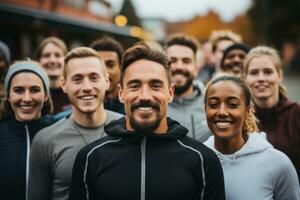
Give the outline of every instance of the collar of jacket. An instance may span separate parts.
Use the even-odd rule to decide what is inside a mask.
[[[134,131],[130,131],[126,129],[126,121],[125,117],[124,117],[117,120],[115,120],[111,122],[104,127],[105,132],[109,135],[113,137],[128,139],[140,139],[144,137],[144,135],[138,132]],[[179,139],[186,136],[186,135],[188,131],[185,127],[181,126],[177,121],[170,119],[172,118],[167,118],[168,130],[166,134],[159,134],[151,133],[147,135],[147,138],[157,140],[155,139],[162,140],[174,140]]]

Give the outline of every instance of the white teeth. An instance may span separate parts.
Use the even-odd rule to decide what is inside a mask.
[[[34,106],[22,105],[20,106],[20,107],[25,110],[29,110]]]
[[[152,107],[138,107],[139,110],[143,111],[147,111],[152,109]]]
[[[94,98],[94,96],[83,96],[79,98],[85,100],[90,100]]]
[[[216,125],[218,128],[226,128],[230,127],[231,123],[229,122],[217,122]]]

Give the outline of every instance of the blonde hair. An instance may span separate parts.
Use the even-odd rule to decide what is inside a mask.
[[[276,49],[266,46],[261,45],[251,49],[247,55],[244,61],[244,76],[243,78],[245,79],[247,75],[249,69],[249,65],[251,61],[255,58],[261,57],[264,56],[268,56],[274,65],[275,68],[277,72],[280,76],[283,76],[283,72],[282,63],[278,53],[276,50]],[[287,90],[283,84],[281,83],[279,86],[279,94],[285,97],[287,97]]]
[[[47,44],[51,43],[58,47],[63,51],[63,55],[65,55],[68,51],[67,47],[63,40],[60,39],[56,37],[48,37],[41,41],[39,45],[36,50],[35,55],[36,59],[39,61],[40,61],[42,54],[42,53],[44,49]]]
[[[79,58],[94,57],[98,58],[102,66],[102,69],[105,76],[107,74],[104,62],[103,61],[100,57],[98,53],[93,49],[89,47],[77,47],[69,52],[65,57],[64,62],[65,62],[65,66],[63,72],[63,76],[65,79],[67,74],[67,70],[68,66],[67,65],[70,60],[75,58]]]
[[[241,43],[242,41],[242,40],[241,36],[235,33],[230,30],[221,30],[219,31],[212,31],[212,32],[209,39],[210,40],[212,44],[212,48],[213,52],[216,50],[217,44],[219,41],[224,40],[229,40],[234,42],[235,43]]]

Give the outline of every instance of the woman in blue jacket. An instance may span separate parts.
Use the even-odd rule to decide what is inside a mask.
[[[258,133],[251,105],[251,95],[249,89],[242,80],[236,77],[228,76],[222,76],[213,80],[208,84],[205,97],[205,107],[208,125],[214,135],[207,140],[205,144],[215,151],[219,158],[221,163],[224,175],[226,200],[231,200],[290,200],[300,200],[300,193],[299,184],[296,171],[288,157],[283,153],[277,150],[266,140],[265,133]]]
[[[33,138],[38,131],[47,126],[53,123],[52,115],[49,115],[52,109],[52,105],[49,93],[49,82],[47,74],[43,70],[38,63],[30,61],[22,61],[14,64],[10,67],[5,79],[4,86],[4,92],[6,98],[2,107],[4,114],[0,122],[0,199],[20,200],[27,199],[27,194],[28,182],[30,145]]]

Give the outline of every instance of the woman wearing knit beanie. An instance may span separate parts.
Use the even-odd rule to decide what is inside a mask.
[[[49,81],[47,75],[38,63],[30,61],[22,61],[11,65],[5,79],[4,86],[5,100],[3,106],[4,115],[0,122],[0,198],[2,199],[21,200],[26,199],[27,194],[29,171],[29,157],[31,141],[38,131],[54,122],[52,115],[49,115],[52,107],[49,91]]]

